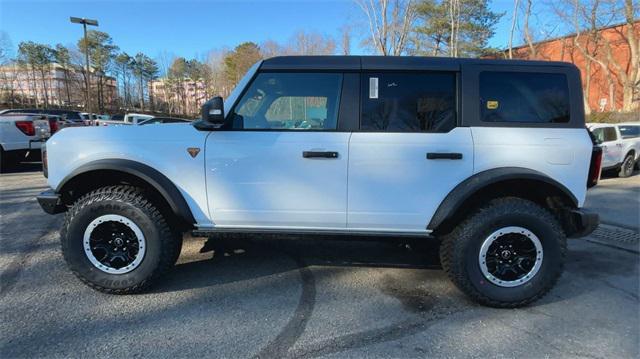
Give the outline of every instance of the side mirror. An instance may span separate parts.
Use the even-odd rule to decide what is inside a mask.
[[[207,122],[213,124],[220,125],[224,124],[225,119],[224,114],[224,103],[222,97],[217,96],[204,103],[202,107],[202,119]]]

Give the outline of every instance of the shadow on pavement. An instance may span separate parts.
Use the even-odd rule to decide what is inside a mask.
[[[171,272],[170,278],[156,289],[160,292],[167,292],[206,287],[279,274],[312,266],[342,267],[429,269],[441,270],[438,253],[438,244],[434,239],[422,238],[396,238],[388,239],[364,237],[356,237],[345,240],[326,236],[302,237],[293,236],[281,237],[273,235],[232,236],[231,235],[209,237],[205,242],[201,252],[214,252],[211,259],[197,259],[183,251],[181,260]],[[253,270],[261,267],[260,271]]]

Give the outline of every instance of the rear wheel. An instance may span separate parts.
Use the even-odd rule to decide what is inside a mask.
[[[443,238],[440,253],[442,266],[454,283],[466,294],[479,303],[495,307],[518,307],[526,305],[542,297],[554,286],[562,272],[566,250],[566,237],[556,218],[545,209],[530,201],[518,198],[503,198],[494,200],[473,213],[449,234]]]
[[[632,175],[634,168],[635,165],[634,160],[634,155],[632,154],[628,154],[625,158],[622,164],[618,173],[619,178],[620,177],[628,177]]]
[[[61,240],[63,256],[73,273],[85,283],[97,290],[109,293],[124,294],[142,291],[162,276],[174,263],[179,253],[181,240],[169,227],[165,218],[152,202],[148,200],[141,189],[129,186],[111,186],[98,189],[80,198],[68,212],[61,233]]]

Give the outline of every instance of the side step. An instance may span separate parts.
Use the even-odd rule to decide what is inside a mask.
[[[381,231],[360,231],[338,230],[312,229],[282,229],[276,228],[272,229],[258,228],[227,228],[196,229],[191,232],[194,237],[206,237],[219,234],[249,234],[280,235],[286,236],[291,235],[335,236],[342,236],[346,237],[353,236],[364,237],[368,236],[377,237],[403,237],[426,238],[435,238],[428,232],[403,232]]]

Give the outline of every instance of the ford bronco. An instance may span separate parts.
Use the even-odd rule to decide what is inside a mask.
[[[191,125],[97,127],[58,132],[45,145],[44,172],[52,189],[37,197],[46,213],[67,212],[60,232],[63,256],[71,270],[85,283],[102,292],[124,294],[145,290],[173,266],[179,255],[184,231],[204,236],[217,233],[346,234],[395,237],[416,236],[439,242],[441,265],[458,288],[481,304],[499,307],[518,307],[539,299],[553,287],[561,274],[567,250],[566,238],[589,235],[598,224],[598,216],[582,209],[587,189],[599,180],[601,155],[585,127],[579,70],[567,63],[408,57],[325,56],[271,58],[254,64],[227,99],[213,98],[202,107],[202,119]]]

